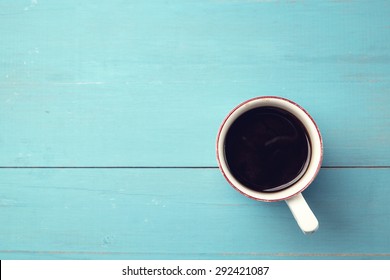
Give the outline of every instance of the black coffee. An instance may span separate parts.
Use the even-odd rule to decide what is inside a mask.
[[[310,146],[305,128],[299,120],[292,114],[284,110],[273,107],[260,107],[248,111],[236,119],[229,129],[226,136],[225,143],[225,155],[229,169],[234,177],[244,185],[256,191],[275,191],[286,188],[302,176],[306,168],[309,154],[310,154]]]

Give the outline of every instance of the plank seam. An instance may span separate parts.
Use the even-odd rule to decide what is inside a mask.
[[[0,169],[218,169],[218,166],[0,166]],[[365,166],[358,166],[360,165],[355,166],[351,165],[352,166],[322,166],[321,169],[390,169],[390,166],[385,165]]]

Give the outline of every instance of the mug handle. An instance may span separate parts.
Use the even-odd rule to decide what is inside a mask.
[[[302,231],[306,234],[314,233],[319,227],[319,223],[317,219],[312,211],[301,193],[300,193],[286,200],[286,202],[295,219]]]

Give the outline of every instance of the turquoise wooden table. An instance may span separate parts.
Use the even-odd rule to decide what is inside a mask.
[[[96,1],[2,0],[0,7],[0,259],[390,259],[390,1],[357,1],[188,0],[144,1]],[[304,194],[320,222],[320,230],[309,237],[302,234],[285,203],[263,203],[246,198],[229,186],[218,170],[215,155],[215,141],[218,128],[226,114],[241,101],[260,95],[276,95],[292,99],[307,109],[319,124],[324,140],[324,162],[318,177]]]

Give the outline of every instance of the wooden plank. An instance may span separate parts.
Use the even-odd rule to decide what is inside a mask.
[[[135,169],[0,169],[0,211],[0,259],[33,259],[37,258],[72,259],[157,259],[287,259],[291,258],[310,259],[390,259],[390,242],[388,236],[390,226],[388,200],[390,193],[388,182],[390,169],[322,169],[316,182],[303,193],[320,221],[320,230],[316,233],[307,237],[300,232],[285,203],[264,203],[251,200],[239,194],[226,183],[217,169]]]
[[[110,1],[71,1],[11,1],[0,4],[0,166],[216,166],[214,151],[215,136],[220,122],[232,107],[248,98],[260,95],[278,95],[293,99],[307,108],[318,122],[324,136],[325,152],[324,164],[328,166],[390,166],[390,156],[389,64],[390,54],[388,47],[390,38],[389,5],[387,1],[381,1],[293,3],[273,1]]]

